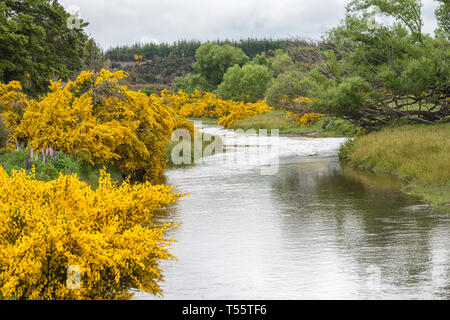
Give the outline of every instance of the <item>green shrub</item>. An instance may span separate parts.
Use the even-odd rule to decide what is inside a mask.
[[[231,67],[237,64],[241,66],[249,62],[249,59],[245,53],[240,49],[228,44],[221,45],[210,43],[205,43],[197,49],[195,57],[196,61],[193,66],[195,71],[203,77],[212,87],[216,88],[223,80],[225,72]]]
[[[148,95],[154,94],[153,93],[153,89],[152,87],[147,85],[148,86],[146,86],[140,91]]]
[[[189,74],[183,77],[176,77],[173,82],[172,89],[175,92],[181,90],[187,93],[193,93],[196,89],[202,91],[209,91],[213,90],[207,80],[200,75],[196,74]]]
[[[247,64],[242,67],[235,65],[227,70],[225,74],[223,83],[219,85],[218,89],[215,91],[224,99],[230,99],[238,101],[252,102],[256,102],[257,100],[264,99],[264,96],[273,78],[272,74],[266,66],[255,64]]]

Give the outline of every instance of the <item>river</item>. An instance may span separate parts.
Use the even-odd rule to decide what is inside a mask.
[[[261,169],[268,168],[266,163],[239,162],[239,155],[252,149],[252,136],[233,133],[217,126],[205,126],[203,132],[222,136],[226,152],[208,157],[208,162],[190,167],[171,169],[166,172],[166,183],[191,196],[180,200],[168,210],[165,220],[180,222],[181,226],[171,231],[169,236],[176,240],[171,251],[179,260],[162,262],[166,282],[161,283],[165,299],[450,299],[450,215],[432,209],[418,200],[399,192],[400,184],[393,178],[362,174],[342,166],[338,160],[337,153],[345,138],[280,137],[277,142],[279,161],[274,174],[263,174]],[[135,299],[154,299],[146,294],[138,293]],[[258,154],[259,158],[271,159],[273,154]]]

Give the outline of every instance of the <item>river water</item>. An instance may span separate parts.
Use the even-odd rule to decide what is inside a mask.
[[[179,260],[162,262],[165,279],[161,284],[165,299],[450,299],[450,214],[433,210],[416,199],[400,193],[400,184],[392,178],[363,174],[341,166],[336,155],[345,138],[280,137],[276,142],[279,164],[269,168],[266,162],[256,163],[239,157],[253,148],[255,136],[233,133],[216,126],[206,126],[203,132],[222,136],[225,152],[208,157],[208,162],[190,167],[171,169],[166,172],[166,183],[177,187],[178,191],[191,194],[169,208],[165,221],[182,222],[180,227],[169,232],[169,236],[176,240],[171,251]],[[274,152],[268,150],[258,153],[258,159],[274,160]],[[154,299],[142,293],[136,295],[136,299]],[[275,143],[268,139],[267,147]]]

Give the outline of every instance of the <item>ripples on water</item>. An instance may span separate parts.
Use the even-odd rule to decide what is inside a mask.
[[[399,184],[394,179],[364,175],[347,168],[342,168],[337,158],[337,151],[345,139],[319,139],[280,137],[280,165],[277,175],[263,176],[258,165],[246,165],[239,168],[229,164],[232,160],[228,154],[212,156],[207,163],[188,168],[167,170],[167,183],[191,195],[179,201],[168,212],[167,220],[181,222],[182,226],[168,235],[177,241],[171,250],[179,260],[162,263],[166,281],[161,283],[166,299],[401,299],[450,298],[450,219],[448,213],[435,212],[418,201],[399,192]],[[206,127],[204,132],[223,135],[225,147],[243,138],[216,127]],[[144,294],[137,294],[136,299],[152,299]]]

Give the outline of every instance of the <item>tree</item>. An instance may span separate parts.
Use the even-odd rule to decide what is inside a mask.
[[[255,64],[247,64],[242,67],[235,65],[227,70],[225,74],[223,83],[219,85],[217,92],[223,99],[230,99],[238,101],[253,102],[264,98],[265,93],[273,78],[272,74],[266,66]]]
[[[15,80],[21,81],[26,91],[35,95],[47,90],[50,79],[59,78],[66,80],[77,71],[81,69],[85,52],[85,44],[88,39],[82,29],[88,24],[80,20],[73,27],[68,24],[69,14],[57,1],[45,0],[25,0],[21,1],[5,0],[0,3],[0,80],[5,83]]]
[[[349,15],[358,13],[362,14],[364,18],[367,18],[374,15],[369,9],[374,9],[383,15],[392,17],[407,27],[413,36],[420,40],[421,36],[422,36],[423,20],[421,16],[421,12],[422,4],[420,0],[352,0],[347,7],[347,12]]]
[[[85,55],[82,60],[83,69],[88,70],[93,70],[97,72],[104,68],[105,63],[106,59],[98,45],[93,38],[89,38],[85,44]]]
[[[450,114],[449,104],[450,88],[449,76],[450,72],[450,54],[448,41],[432,38],[420,33],[421,18],[416,16],[421,2],[408,0],[402,1],[392,1],[387,4],[383,1],[355,0],[349,6],[344,25],[334,29],[329,34],[327,40],[334,45],[333,51],[318,53],[323,55],[323,59],[316,64],[312,70],[303,74],[304,94],[312,99],[312,107],[353,121],[362,126],[371,127],[390,124],[403,119],[407,121],[431,124],[446,119]],[[396,20],[393,26],[381,25],[374,27],[366,22],[368,4],[378,4],[385,14],[390,13]],[[412,12],[407,13],[404,8],[410,8]]]
[[[270,69],[272,64],[272,59],[269,59],[264,52],[260,54],[255,56],[252,60],[251,62],[252,64],[261,65],[265,66]]]
[[[442,34],[442,37],[447,38],[445,39],[450,40],[450,2],[447,0],[437,0],[440,4],[441,5],[437,8],[435,13],[438,21],[439,27],[437,31],[438,34]]]
[[[241,66],[247,63],[250,60],[242,50],[227,44],[225,45],[219,45],[211,43],[206,43],[199,47],[196,52],[196,61],[193,66],[196,72],[202,76],[214,89],[223,81],[224,73],[231,67],[237,64],[237,65]]]
[[[187,93],[192,93],[196,90],[205,91],[212,91],[213,89],[206,79],[202,76],[198,74],[189,74],[183,77],[177,77],[175,78],[172,86],[172,90],[176,92],[182,90]]]

